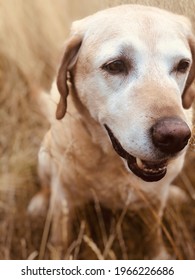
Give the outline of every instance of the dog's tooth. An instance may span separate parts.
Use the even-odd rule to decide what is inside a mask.
[[[136,157],[136,162],[139,168],[143,169],[144,167],[142,162],[141,159],[137,158]]]

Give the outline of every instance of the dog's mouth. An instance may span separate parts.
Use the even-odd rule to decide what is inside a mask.
[[[166,160],[156,161],[146,161],[139,158],[131,155],[123,148],[118,140],[114,135],[110,128],[106,125],[105,126],[112,143],[112,145],[114,149],[120,157],[124,158],[127,162],[127,164],[129,168],[135,175],[139,177],[143,180],[148,182],[152,182],[161,180],[165,175],[167,171],[167,162]]]

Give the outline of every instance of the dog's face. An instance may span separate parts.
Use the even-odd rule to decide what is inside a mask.
[[[192,102],[194,93],[191,89],[191,85],[194,78],[194,54],[195,50],[189,22],[185,18],[154,8],[129,5],[125,5],[103,11],[73,24],[73,35],[67,44],[63,61],[58,74],[58,87],[61,94],[61,100],[58,106],[57,118],[62,118],[65,113],[68,90],[65,79],[67,70],[71,70],[72,78],[82,104],[88,109],[92,117],[99,122],[110,138],[114,149],[124,160],[131,171],[145,181],[158,181],[165,176],[169,159],[181,153],[190,138],[190,130],[186,122],[185,112],[184,108],[189,108]]]

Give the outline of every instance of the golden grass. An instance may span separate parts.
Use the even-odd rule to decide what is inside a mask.
[[[52,246],[48,239],[51,220],[48,212],[47,221],[42,217],[35,221],[29,221],[25,211],[30,199],[40,186],[37,174],[37,154],[42,138],[48,127],[48,124],[38,111],[31,99],[31,94],[34,88],[39,88],[49,89],[55,71],[59,53],[68,29],[71,20],[76,17],[80,17],[99,9],[111,5],[129,1],[93,1],[85,0],[85,5],[80,6],[80,1],[72,0],[55,1],[51,0],[44,1],[36,0],[0,0],[0,7],[0,132],[0,259],[59,259],[59,249]],[[94,205],[87,205],[85,209],[79,211],[78,217],[75,221],[75,235],[72,243],[67,252],[64,253],[64,258],[73,259],[83,258],[112,259],[143,258],[148,247],[142,246],[143,238],[147,238],[141,228],[143,222],[150,229],[150,221],[142,213],[135,216],[125,211],[114,213],[107,209],[103,209],[95,199]],[[177,180],[179,185],[188,193],[189,201],[180,207],[171,203],[167,207],[163,221],[162,228],[168,249],[174,253],[178,259],[195,259],[195,176],[194,169],[195,163],[194,148],[189,155],[184,171]],[[189,14],[194,19],[192,6],[195,1],[170,1],[146,1],[140,1],[165,6],[165,2],[169,2],[170,9]]]

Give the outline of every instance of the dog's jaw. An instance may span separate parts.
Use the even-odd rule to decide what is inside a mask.
[[[128,168],[137,176],[143,180],[147,182],[153,182],[161,180],[166,174],[167,170],[167,161],[150,162],[142,160],[131,155],[124,149],[118,140],[114,135],[111,129],[106,125],[104,125],[111,141],[112,145],[114,149],[120,157],[121,157],[127,161]]]

